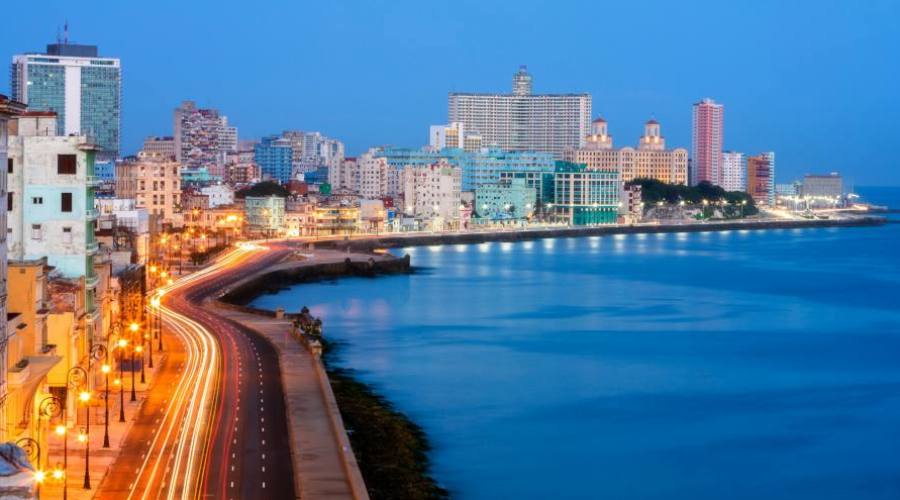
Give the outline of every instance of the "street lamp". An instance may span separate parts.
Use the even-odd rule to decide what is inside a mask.
[[[136,402],[135,379],[135,352],[138,347],[134,341],[134,337],[135,333],[139,330],[139,325],[133,321],[129,326],[129,330],[132,334],[132,343],[134,346],[131,350],[130,368],[131,376],[131,389],[130,402]]]
[[[89,378],[88,373],[83,367],[76,366],[69,369],[67,373],[67,384],[68,382],[67,394],[72,390],[76,390],[88,385]],[[64,468],[67,473],[67,448],[68,438],[64,439]],[[85,469],[85,483],[89,490],[89,474],[88,463],[86,460]],[[63,498],[67,500],[67,485],[68,481],[64,482]],[[65,436],[66,429],[64,426],[61,431]],[[89,447],[86,446],[86,458],[88,454]],[[86,411],[86,415],[89,417],[89,412]],[[64,413],[64,420],[66,420],[66,414]],[[57,428],[58,434],[61,430]],[[82,399],[81,394],[78,399]]]
[[[48,417],[48,425],[50,420],[64,414],[65,406],[63,402],[58,398],[54,396],[47,396],[41,400],[38,406],[38,413],[39,417]],[[65,434],[65,419],[63,419],[63,425],[57,425],[56,430],[56,434]],[[38,462],[38,468],[41,469],[41,464]]]
[[[110,448],[109,431],[109,374],[111,370],[111,366],[107,363],[104,363],[101,367],[101,372],[103,373],[105,380],[105,393],[104,402],[105,406],[104,411],[104,433],[103,448]]]
[[[15,444],[21,448],[22,448],[29,460],[35,464],[34,480],[36,484],[36,498],[40,498],[40,485],[45,480],[46,476],[45,472],[41,469],[41,448],[39,442],[30,437],[25,437],[16,441]]]
[[[119,422],[125,422],[124,407],[124,395],[123,372],[124,350],[127,346],[127,340],[123,338],[120,338],[117,343],[117,347],[120,352],[118,361],[119,367],[119,377],[114,382],[114,384],[119,386],[120,398],[120,405]]]

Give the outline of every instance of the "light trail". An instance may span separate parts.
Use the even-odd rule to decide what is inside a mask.
[[[221,379],[222,351],[217,338],[205,327],[193,319],[176,311],[172,302],[167,306],[166,301],[178,302],[186,299],[177,296],[179,291],[205,280],[213,279],[217,273],[236,265],[249,256],[267,248],[257,245],[240,245],[204,269],[184,277],[172,284],[158,289],[164,294],[158,311],[167,329],[179,337],[185,346],[186,356],[182,374],[166,405],[158,426],[149,442],[141,464],[137,470],[127,498],[145,500],[153,499],[182,500],[198,498],[202,492],[203,472],[206,468],[213,435],[213,422]]]

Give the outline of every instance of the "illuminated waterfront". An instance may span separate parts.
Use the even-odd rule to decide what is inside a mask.
[[[890,227],[645,235],[407,249],[421,271],[414,275],[302,285],[281,295],[260,297],[258,306],[313,304],[313,312],[324,316],[327,336],[345,342],[341,357],[425,428],[434,445],[435,475],[460,498],[525,497],[606,498],[895,498],[899,469],[893,457],[900,434],[900,367],[900,270],[895,256],[900,230]]]

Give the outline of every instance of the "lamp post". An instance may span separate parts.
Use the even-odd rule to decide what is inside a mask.
[[[67,373],[67,381],[68,387],[66,391],[68,395],[70,389],[78,389],[88,383],[88,374],[86,370],[78,365],[69,369]],[[68,437],[64,437],[64,471],[67,476]],[[66,404],[63,411],[64,421],[64,426],[60,432],[65,436],[67,429],[67,412],[65,409]],[[63,488],[63,498],[67,500],[68,481],[66,477]],[[87,477],[88,468],[86,464],[85,472]],[[61,429],[57,428],[58,434]],[[87,393],[89,399],[89,393]],[[77,407],[76,414],[77,416]]]
[[[119,358],[119,376],[115,383],[119,386],[120,400],[119,422],[125,422],[124,405],[124,391],[123,374],[124,350],[127,346],[127,340],[123,338],[120,338],[117,343],[117,347],[120,351]]]
[[[132,334],[132,341],[133,347],[131,350],[130,366],[131,378],[131,389],[130,402],[136,402],[135,379],[135,352],[138,347],[134,341],[134,335],[139,329],[139,325],[133,322],[129,325],[129,329]]]
[[[64,403],[58,398],[54,396],[47,396],[41,400],[38,406],[38,411],[39,417],[47,417],[48,420],[59,417],[64,412]],[[40,464],[37,465],[40,469]]]
[[[30,437],[25,437],[16,441],[15,444],[24,450],[29,460],[37,464],[35,467],[34,478],[36,486],[35,495],[36,498],[40,498],[40,486],[46,476],[40,465],[41,459],[41,451],[40,444],[34,439]]]
[[[84,432],[79,434],[79,441],[83,442],[85,446],[85,463],[83,489],[91,489],[89,464],[90,458],[90,444],[89,440],[90,410],[88,406],[91,397],[91,393],[87,391],[83,391],[79,393],[79,399],[85,406],[85,410],[86,418]]]
[[[108,363],[104,363],[101,367],[101,371],[103,374],[105,379],[104,416],[104,433],[103,448],[110,448],[109,431],[109,375],[111,368]]]

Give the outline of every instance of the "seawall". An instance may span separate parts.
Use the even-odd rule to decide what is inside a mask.
[[[887,219],[880,217],[857,217],[850,219],[802,220],[767,220],[706,222],[679,224],[651,224],[521,229],[502,231],[391,234],[380,236],[367,236],[354,239],[320,239],[314,242],[318,246],[333,248],[344,251],[369,252],[381,248],[451,244],[475,244],[494,241],[505,242],[513,242],[547,238],[597,236],[621,234],[641,234],[720,231],[727,230],[753,230],[876,226],[887,223]]]
[[[410,273],[411,269],[409,255],[399,259],[389,255],[371,255],[360,259],[359,255],[353,258],[338,256],[330,261],[298,260],[289,261],[273,267],[261,273],[240,280],[219,297],[220,301],[233,307],[238,306],[245,312],[274,316],[274,312],[250,307],[245,305],[262,294],[278,292],[285,287],[296,284],[324,279],[352,276],[373,277],[378,275]]]

